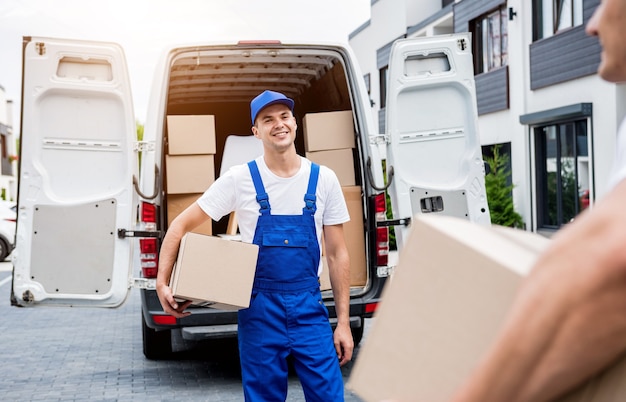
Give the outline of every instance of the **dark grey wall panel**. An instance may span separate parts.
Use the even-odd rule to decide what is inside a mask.
[[[454,32],[468,32],[468,26],[469,21],[496,8],[501,5],[507,2],[504,0],[464,0],[454,5]]]
[[[582,77],[596,73],[600,58],[601,49],[597,38],[586,35],[583,25],[570,30],[530,44],[530,82],[532,90]]]
[[[506,66],[481,74],[475,76],[475,80],[476,92],[478,115],[509,109],[509,94],[508,71],[508,66]]]
[[[394,42],[399,39],[407,37],[405,35],[401,35],[377,50],[376,52],[377,56],[377,67],[379,70],[389,64],[389,60],[390,52]]]

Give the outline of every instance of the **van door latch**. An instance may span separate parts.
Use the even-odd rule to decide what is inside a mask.
[[[376,221],[376,226],[379,227],[402,226],[409,226],[411,221],[411,218],[400,218],[402,219],[388,220]]]
[[[118,229],[118,238],[122,239],[129,237],[142,237],[144,238],[149,237],[160,238],[164,235],[162,231],[138,231],[123,229]]]

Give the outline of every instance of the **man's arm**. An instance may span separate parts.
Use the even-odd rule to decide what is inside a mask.
[[[530,275],[526,278],[500,332],[485,358],[454,398],[454,402],[525,401],[539,402],[553,399],[580,383],[615,360],[626,348],[626,182],[625,180],[591,210],[583,213],[555,236],[549,249],[541,256]]]
[[[180,304],[176,302],[173,296],[169,285],[174,263],[176,260],[181,240],[184,235],[210,218],[205,212],[194,202],[173,220],[169,226],[165,236],[162,242],[159,257],[159,262],[158,273],[156,283],[156,288],[159,299],[165,312],[179,319],[190,314],[183,311],[192,303],[190,301]]]
[[[351,360],[354,347],[354,343],[351,332],[349,321],[350,275],[350,262],[343,231],[343,224],[324,226],[324,236],[326,256],[329,270],[329,275],[334,297],[336,313],[338,321],[334,334],[334,341],[337,354],[340,360],[340,366]]]

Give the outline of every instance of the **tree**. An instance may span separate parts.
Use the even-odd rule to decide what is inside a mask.
[[[485,159],[491,171],[485,176],[485,183],[488,203],[490,211],[491,222],[498,225],[519,228],[523,228],[524,224],[523,220],[520,214],[516,212],[512,197],[512,191],[515,185],[509,184],[510,172],[508,168],[509,160],[509,156],[500,154],[500,144],[493,146],[493,156]]]

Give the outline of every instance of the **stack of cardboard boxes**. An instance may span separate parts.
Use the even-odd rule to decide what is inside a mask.
[[[209,220],[183,237],[170,283],[174,296],[181,299],[192,300],[195,304],[230,310],[235,310],[248,307],[258,252],[257,245],[229,241],[212,236],[212,221]],[[202,194],[215,180],[214,157],[216,150],[215,119],[212,115],[173,115],[167,117],[167,137],[168,141],[166,159],[166,196],[168,224],[185,209],[199,198]]]
[[[355,135],[352,110],[341,111],[305,114],[303,121],[303,126],[306,157],[313,162],[326,166],[333,170],[339,179],[351,218],[350,222],[344,225],[344,233],[351,261],[350,276],[350,285],[362,287],[366,284],[367,278],[365,251],[365,242],[363,222],[363,213],[362,190],[360,186],[356,185],[354,163]],[[330,285],[325,258],[323,254],[322,260],[325,266],[321,279],[321,286],[322,290],[330,289]]]
[[[213,115],[169,115],[167,119],[168,145],[166,157],[166,196],[168,224],[185,209],[195,201],[215,181],[214,155],[216,151],[215,121]],[[208,221],[194,230],[195,233],[212,235],[212,222]]]

